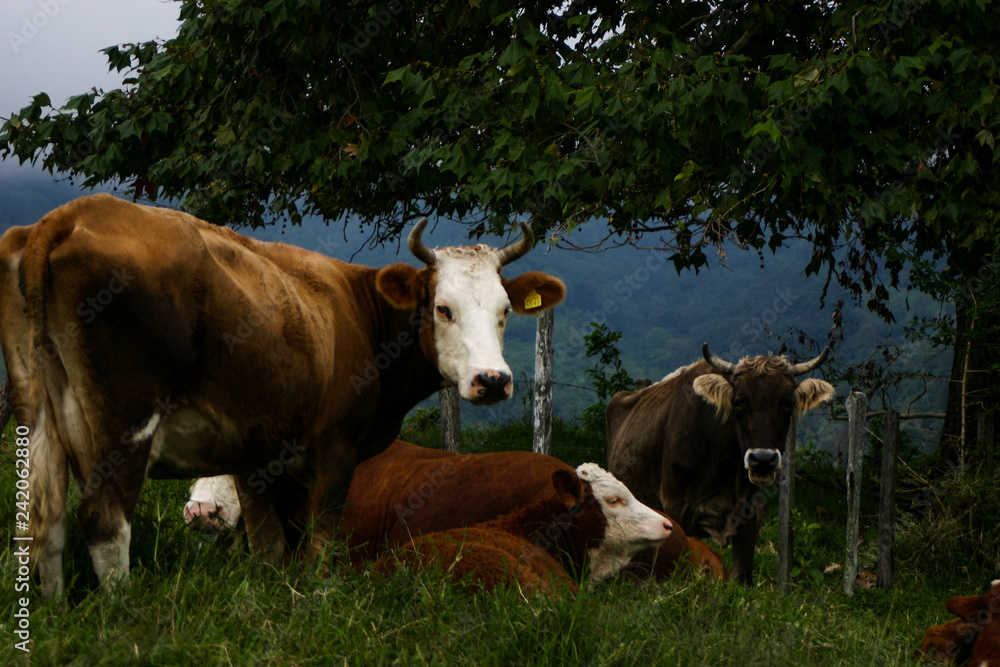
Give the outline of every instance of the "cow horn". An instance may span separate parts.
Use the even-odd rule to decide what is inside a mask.
[[[412,230],[408,238],[408,246],[415,257],[429,266],[435,265],[436,257],[434,250],[430,249],[422,242],[421,238],[428,221],[428,217],[422,217],[416,224]]]
[[[706,341],[703,345],[703,357],[708,363],[716,369],[725,374],[732,374],[735,369],[735,365],[732,363],[724,360],[715,356],[710,353],[708,344]]]
[[[828,344],[817,357],[811,360],[790,366],[789,371],[790,375],[795,376],[809,372],[823,363],[827,357],[831,346]]]
[[[523,236],[519,241],[511,244],[499,250],[498,256],[501,267],[523,256],[533,248],[535,239],[534,235],[529,224],[522,220],[519,223]]]

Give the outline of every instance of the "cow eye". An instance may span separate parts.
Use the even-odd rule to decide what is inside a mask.
[[[607,504],[612,506],[623,505],[624,501],[621,497],[614,496],[615,497],[610,497],[605,500]]]
[[[444,319],[450,321],[453,319],[451,311],[447,306],[443,305],[437,305],[436,310],[437,314]]]

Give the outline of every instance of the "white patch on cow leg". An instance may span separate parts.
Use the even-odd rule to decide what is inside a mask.
[[[57,519],[52,521],[49,527],[47,541],[45,549],[38,559],[38,568],[43,595],[50,600],[53,596],[61,596],[64,591],[64,578],[62,566],[62,556],[65,545],[65,525],[66,515],[64,510]]]
[[[108,541],[92,545],[89,548],[95,572],[104,590],[111,590],[128,575],[129,569],[129,550],[131,527],[129,523],[123,519],[120,527],[116,534]]]
[[[133,432],[130,437],[130,441],[134,443],[140,443],[152,437],[161,420],[161,414],[158,412],[154,412],[144,425],[139,429]]]

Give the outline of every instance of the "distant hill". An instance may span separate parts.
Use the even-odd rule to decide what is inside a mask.
[[[702,343],[707,341],[715,354],[730,359],[777,350],[781,343],[767,332],[787,337],[800,330],[821,341],[831,327],[831,304],[843,297],[848,304],[843,316],[849,327],[835,363],[842,366],[862,361],[879,342],[908,347],[907,365],[944,377],[950,366],[951,350],[910,343],[903,339],[901,323],[914,315],[935,315],[940,306],[922,294],[895,294],[892,304],[900,324],[887,325],[831,285],[824,310],[819,307],[822,279],[803,275],[811,247],[800,241],[761,261],[757,254],[727,247],[725,257],[700,272],[678,275],[664,255],[625,247],[592,254],[542,245],[507,269],[512,274],[528,270],[543,270],[564,279],[568,287],[567,301],[556,309],[555,405],[558,416],[571,420],[596,399],[584,370],[594,365],[585,355],[584,337],[594,320],[623,333],[619,345],[626,369],[635,377],[661,378],[675,368],[699,359]],[[317,218],[300,227],[279,225],[243,232],[258,239],[290,243],[348,261],[377,266],[397,261],[416,263],[405,247],[367,248],[367,237],[356,222],[326,224]],[[55,182],[45,173],[0,171],[0,227],[32,223],[55,207],[82,194],[69,181]],[[505,356],[517,379],[530,380],[533,374],[535,325],[533,318],[513,318],[506,335]],[[529,382],[518,382],[518,397],[503,405],[486,408],[463,407],[464,423],[501,422],[530,411]],[[431,247],[468,243],[466,227],[441,219],[424,236]],[[821,416],[806,421],[803,431],[824,448],[834,452],[840,425],[829,424]],[[944,382],[930,387],[913,409],[944,410]],[[571,240],[583,246],[601,230],[599,221],[574,233]],[[894,401],[901,408],[921,388],[902,386]],[[484,243],[501,244],[513,239],[484,238]],[[935,443],[932,433],[926,437],[925,449]]]

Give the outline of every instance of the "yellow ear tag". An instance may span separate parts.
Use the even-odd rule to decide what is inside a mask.
[[[542,303],[542,298],[535,290],[531,290],[526,296],[524,304],[525,309],[528,310],[536,308],[541,307]]]

